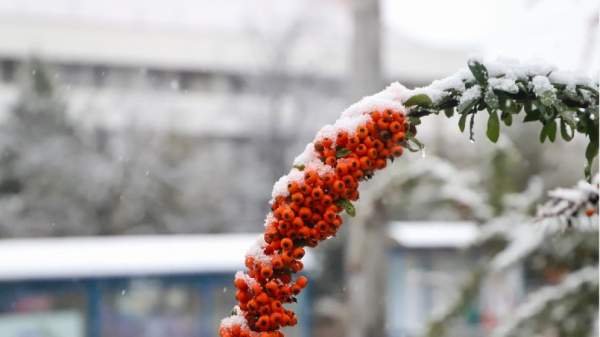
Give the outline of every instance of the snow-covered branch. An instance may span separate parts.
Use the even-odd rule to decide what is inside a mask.
[[[598,207],[599,191],[598,176],[596,176],[591,184],[585,181],[580,181],[576,186],[569,188],[558,188],[549,192],[550,200],[538,208],[536,217],[548,227],[573,228],[583,230],[598,229]]]
[[[566,298],[581,292],[587,285],[592,289],[597,289],[598,285],[598,273],[599,271],[597,267],[585,267],[565,277],[563,281],[556,285],[548,286],[542,288],[528,296],[527,300],[517,309],[512,318],[506,321],[494,331],[492,337],[506,337],[515,335],[518,328],[531,322],[532,319],[539,316],[544,312],[552,308],[556,304]],[[559,320],[565,317],[555,317]],[[562,316],[558,314],[554,316]]]

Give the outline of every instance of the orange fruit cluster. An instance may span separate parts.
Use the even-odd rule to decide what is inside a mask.
[[[219,332],[221,337],[284,337],[283,333],[279,331],[282,327],[295,325],[298,321],[295,313],[284,308],[282,304],[296,301],[296,296],[307,286],[308,280],[304,275],[293,279],[293,275],[304,269],[301,260],[305,253],[305,246],[312,247],[335,234],[342,224],[341,212],[353,201],[359,198],[358,186],[360,181],[370,178],[376,170],[386,168],[387,160],[401,155],[408,125],[404,113],[388,109],[383,111],[371,111],[366,122],[357,126],[353,133],[340,130],[334,139],[324,137],[314,141],[314,150],[323,164],[331,168],[327,173],[319,174],[316,170],[300,167],[304,174],[303,180],[290,182],[287,186],[287,196],[276,196],[272,203],[272,217],[267,221],[264,236],[263,258],[246,257],[247,275],[235,278],[236,298],[239,303],[238,309],[243,319],[243,324],[222,323]]]

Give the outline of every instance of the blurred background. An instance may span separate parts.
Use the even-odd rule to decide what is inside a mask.
[[[469,55],[541,60],[597,78],[599,68],[598,1],[588,0],[277,0],[168,0],[44,0],[0,0],[0,337],[213,337],[220,319],[229,313],[234,303],[233,273],[242,267],[244,252],[261,232],[273,182],[288,171],[291,162],[322,125],[334,121],[346,106],[396,80],[409,87],[422,86],[464,67]],[[357,217],[349,220],[336,239],[326,242],[307,256],[306,271],[313,281],[297,305],[301,324],[287,332],[292,337],[391,336],[490,336],[535,289],[558,282],[577,268],[598,263],[598,233],[572,233],[559,238],[525,225],[549,188],[572,185],[583,178],[585,140],[538,144],[539,125],[515,123],[492,147],[478,121],[474,143],[458,131],[456,121],[433,115],[418,129],[426,151],[409,155],[362,188]],[[523,330],[519,336],[591,336],[596,325],[598,289],[591,289],[560,312],[543,313],[541,329]],[[491,273],[484,266],[519,239],[536,244]]]

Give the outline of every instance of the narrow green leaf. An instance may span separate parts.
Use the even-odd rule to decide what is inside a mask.
[[[406,101],[404,102],[404,106],[408,107],[418,105],[418,106],[427,107],[431,106],[433,103],[431,99],[425,94],[418,94],[411,97]]]
[[[546,128],[544,127],[543,126],[540,132],[539,139],[541,143],[544,143],[546,138],[547,138]]]
[[[454,108],[448,108],[444,109],[444,112],[447,117],[450,118],[453,116],[454,112]]]
[[[543,126],[542,130],[545,136],[546,137],[552,142],[554,142],[556,138],[557,127],[556,122],[555,120],[551,120],[547,122]]]
[[[488,74],[487,70],[483,64],[476,60],[472,59],[471,58],[468,62],[468,66],[473,75],[478,83],[483,86],[486,85],[488,78]]]
[[[468,115],[467,113],[463,113],[460,118],[458,123],[460,131],[463,132],[464,132],[466,121],[467,115]]]
[[[512,119],[512,114],[508,112],[503,112],[501,116],[502,121],[504,122],[506,126],[511,126],[513,118]]]
[[[598,141],[597,139],[594,141],[590,141],[590,142],[586,148],[586,150],[585,155],[588,162],[588,166],[589,164],[590,168],[595,158],[598,154]]]
[[[356,211],[354,206],[349,200],[345,199],[341,198],[343,199],[338,199],[336,202],[337,205],[343,208],[349,216],[353,217],[356,215]]]
[[[350,154],[352,152],[349,149],[345,148],[341,147],[343,148],[338,148],[336,151],[336,158],[342,158]]]
[[[490,110],[487,126],[487,133],[486,131],[487,136],[492,142],[496,143],[499,137],[500,125],[500,124],[497,112],[495,110],[491,111]]]

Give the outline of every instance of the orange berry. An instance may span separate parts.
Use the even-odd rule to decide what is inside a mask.
[[[343,146],[347,144],[348,140],[348,135],[346,131],[340,131],[337,136],[336,143],[339,146]]]
[[[405,133],[403,132],[396,132],[398,133],[394,133],[393,138],[392,138],[394,142],[395,143],[397,144],[403,142],[405,139]]]
[[[267,315],[263,315],[257,320],[256,325],[261,331],[266,331],[269,327],[270,323],[270,319]]]
[[[293,194],[292,194],[291,198],[292,202],[297,203],[302,203],[304,199],[304,197],[302,193],[297,192]]]
[[[366,126],[365,125],[361,125],[363,126],[359,126],[356,130],[356,133],[359,138],[359,139],[363,139],[367,137],[368,135],[368,130]]]
[[[273,272],[272,267],[268,266],[263,266],[261,269],[261,276],[265,278],[270,278],[273,274]]]
[[[305,221],[309,221],[312,215],[312,211],[307,207],[302,207],[299,212],[299,216]]]
[[[248,289],[248,285],[247,285],[246,281],[240,278],[236,278],[234,282],[235,287],[240,290],[244,290],[243,291]]]
[[[403,127],[399,122],[395,121],[394,121],[389,124],[389,129],[392,133],[396,133],[402,131]]]
[[[296,217],[292,222],[292,226],[297,229],[302,227],[304,226],[304,222],[301,217]]]
[[[368,150],[367,146],[364,144],[359,144],[356,148],[356,153],[361,156],[366,154]]]
[[[272,256],[271,262],[273,269],[279,269],[283,268],[283,262],[280,256],[274,256],[273,258]]]
[[[391,151],[391,152],[394,157],[398,157],[402,155],[403,153],[403,148],[400,146],[394,146]]]
[[[335,156],[328,156],[327,158],[326,156],[325,163],[327,165],[333,167],[337,164],[336,163],[337,160]]]
[[[348,166],[346,163],[342,162],[338,162],[336,167],[335,170],[337,175],[340,176],[347,174],[348,170]]]
[[[367,157],[361,157],[360,160],[360,165],[362,170],[369,170],[371,167],[371,160]]]
[[[304,257],[305,253],[304,249],[300,247],[299,247],[295,249],[294,250],[292,253],[292,257],[296,259],[302,259]]]
[[[293,241],[289,238],[285,238],[281,240],[281,247],[285,250],[290,250],[293,246]]]
[[[300,276],[296,281],[296,285],[297,285],[301,288],[305,288],[307,286],[308,282],[308,278],[304,276]]]
[[[597,211],[593,208],[587,208],[585,212],[586,216],[590,217],[594,215],[596,212]]]
[[[324,194],[322,189],[319,187],[317,187],[313,189],[311,195],[313,199],[317,200],[321,199],[321,198],[323,195]]]

